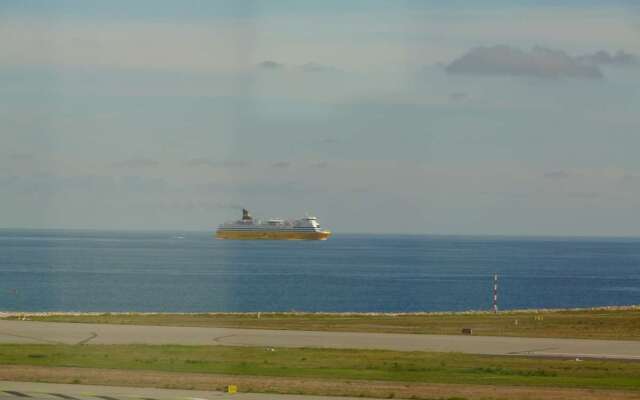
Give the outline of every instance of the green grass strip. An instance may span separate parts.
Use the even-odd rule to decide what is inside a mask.
[[[150,345],[0,345],[0,364],[120,369],[283,377],[334,378],[410,382],[509,385],[640,390],[640,363],[615,361],[539,359],[520,357],[483,356],[453,353],[403,352],[375,350],[312,349],[273,349],[253,347]]]

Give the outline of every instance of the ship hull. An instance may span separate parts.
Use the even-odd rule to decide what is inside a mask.
[[[218,230],[216,233],[216,239],[233,240],[326,240],[332,233],[328,231],[308,232],[276,231],[270,231],[248,230],[242,231]]]

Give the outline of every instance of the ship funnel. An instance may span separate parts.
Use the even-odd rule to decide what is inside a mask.
[[[250,215],[248,210],[243,208],[242,212],[243,212],[242,220],[252,220],[252,219],[251,215]]]

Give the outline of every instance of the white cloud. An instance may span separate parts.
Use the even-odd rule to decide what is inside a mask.
[[[558,179],[564,179],[569,177],[570,175],[567,171],[561,170],[557,170],[559,171],[553,171],[545,172],[544,175],[545,178]]]
[[[305,72],[341,72],[341,70],[335,67],[328,65],[321,64],[314,62],[309,62],[307,63],[302,65],[298,67],[299,70]]]
[[[285,68],[284,64],[274,61],[270,60],[266,60],[258,64],[258,68],[265,70],[281,70]]]
[[[142,158],[134,158],[136,159],[131,159],[113,163],[112,166],[118,168],[129,168],[133,169],[142,168],[148,168],[157,167],[160,163],[157,161],[152,159]]]
[[[34,157],[34,156],[30,154],[18,153],[12,153],[7,156],[10,160],[17,162],[22,162],[33,161]]]
[[[451,103],[463,103],[467,102],[472,99],[471,98],[471,97],[468,93],[464,92],[454,92],[449,95],[449,99]]]
[[[329,165],[329,163],[325,161],[321,161],[323,162],[319,162],[312,164],[312,167],[317,168],[327,168]]]
[[[2,65],[54,65],[58,66],[132,68],[192,70],[211,70],[248,69],[255,62],[252,58],[251,37],[256,32],[252,24],[245,21],[219,21],[214,24],[181,24],[144,22],[134,23],[108,22],[100,21],[92,23],[65,20],[59,21],[32,19],[2,21],[0,25],[0,46],[3,50]]]
[[[271,165],[274,168],[289,168],[291,165],[291,163],[286,161],[278,161],[280,162],[276,162]]]
[[[446,66],[446,71],[452,74],[530,76],[544,78],[579,78],[598,79],[604,77],[596,65],[584,63],[562,51],[539,47],[535,47],[529,52],[503,45],[489,47],[478,47],[472,49]]]
[[[629,17],[623,8],[601,7],[596,11],[586,7],[523,7],[501,9],[486,7],[443,12],[429,7],[391,7],[384,12],[384,24],[376,12],[351,13],[343,15],[306,15],[296,18],[279,15],[262,15],[251,18],[214,18],[210,20],[176,20],[171,22],[98,20],[89,22],[69,19],[5,18],[0,25],[0,46],[3,50],[2,63],[16,65],[48,65],[193,70],[199,71],[250,69],[263,60],[274,59],[287,65],[300,65],[308,60],[314,60],[307,67],[339,65],[346,69],[372,70],[384,65],[395,65],[411,62],[419,64],[432,63],[449,58],[472,45],[507,41],[509,45],[528,46],[534,43],[585,52],[600,48],[621,47],[633,52],[640,52],[634,25],[624,22]]]
[[[639,61],[637,56],[626,52],[622,50],[619,50],[615,53],[610,53],[604,50],[601,50],[594,53],[581,56],[577,58],[579,61],[590,64],[598,65],[627,66],[638,65]]]
[[[247,161],[237,160],[233,160],[219,161],[203,157],[198,157],[185,161],[184,165],[188,167],[199,167],[222,168],[242,168],[250,166]]]

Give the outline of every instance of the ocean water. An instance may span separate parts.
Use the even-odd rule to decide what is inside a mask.
[[[393,235],[335,235],[327,241],[220,241],[205,233],[0,230],[0,310],[51,311],[324,311],[401,312],[490,309],[492,301],[493,273],[499,273],[499,305],[501,309],[581,307],[640,304],[640,239],[529,238],[503,237],[460,237]]]

